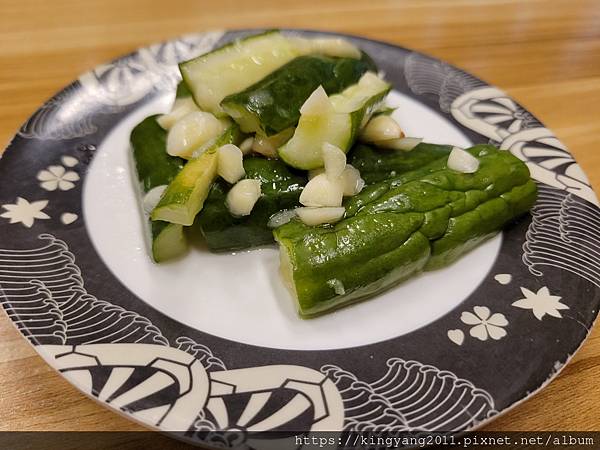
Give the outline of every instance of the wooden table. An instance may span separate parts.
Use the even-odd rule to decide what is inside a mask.
[[[491,1],[309,0],[289,2],[284,0],[256,0],[246,2],[230,0],[151,1],[105,0],[2,0],[0,6],[0,142],[7,142],[29,115],[45,100],[84,71],[145,44],[187,33],[217,28],[292,27],[342,31],[395,43],[431,54],[455,64],[504,89],[545,122],[572,151],[596,188],[600,189],[600,152],[597,148],[600,134],[600,2],[587,0],[545,1],[495,0]],[[0,430],[136,430],[140,427],[84,397],[46,365],[12,326],[5,315],[0,314]],[[596,327],[582,349],[557,379],[536,397],[502,416],[486,429],[494,430],[600,430],[600,328]]]

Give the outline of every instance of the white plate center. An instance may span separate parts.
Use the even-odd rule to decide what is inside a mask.
[[[85,221],[94,246],[106,264],[118,279],[142,300],[173,319],[199,330],[238,342],[276,348],[306,350],[345,348],[373,343],[396,337],[427,325],[460,304],[480,283],[492,267],[501,245],[501,236],[489,241],[448,268],[416,277],[375,298],[315,319],[303,320],[297,316],[294,303],[279,279],[278,268],[278,252],[276,248],[217,255],[193,249],[184,259],[162,265],[153,264],[148,256],[140,210],[129,163],[129,134],[132,128],[146,116],[168,110],[171,96],[164,96],[132,113],[113,130],[99,147],[85,181],[83,204]],[[428,142],[443,143],[466,147],[472,144],[452,123],[409,97],[393,92],[390,96],[390,103],[399,107],[394,116],[409,136],[424,136]]]

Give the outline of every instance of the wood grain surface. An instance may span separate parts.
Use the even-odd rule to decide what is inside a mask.
[[[84,71],[147,44],[187,33],[219,28],[290,27],[341,31],[387,41],[428,53],[454,64],[504,89],[538,117],[570,148],[596,188],[600,185],[600,2],[585,0],[546,1],[480,1],[306,0],[302,1],[268,0],[239,1],[227,0],[178,1],[78,0],[1,0],[0,5],[0,142],[5,143],[39,105]],[[1,312],[0,322],[0,430],[136,430],[140,427],[86,398],[44,363]],[[561,375],[538,395],[508,412],[486,427],[487,430],[600,430],[600,330],[598,326]]]

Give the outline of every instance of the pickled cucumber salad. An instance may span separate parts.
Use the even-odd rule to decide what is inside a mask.
[[[391,88],[370,57],[351,43],[341,38],[306,39],[272,31],[241,39],[179,65],[182,77],[170,112],[146,118],[130,133],[134,163],[142,192],[141,205],[147,217],[152,258],[158,263],[184,255],[190,240],[201,237],[212,252],[228,252],[279,243],[281,275],[295,299],[301,317],[315,316],[375,295],[419,272],[442,268],[492,236],[517,217],[529,211],[538,193],[525,164],[508,152],[484,144],[465,149],[423,142],[419,137],[405,136],[385,100]]]

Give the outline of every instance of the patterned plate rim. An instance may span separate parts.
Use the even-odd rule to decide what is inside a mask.
[[[600,263],[594,258],[600,247],[589,237],[600,236],[600,209],[589,182],[564,145],[542,123],[500,90],[440,60],[387,43],[344,34],[290,29],[287,33],[346,36],[371,54],[399,91],[423,103],[453,123],[474,142],[492,142],[526,162],[541,191],[531,216],[516,222],[505,233],[501,254],[488,277],[461,305],[426,327],[389,341],[344,350],[298,351],[270,349],[232,342],[181,325],[145,304],[116,280],[97,255],[88,237],[81,208],[83,182],[98,145],[113,127],[134,110],[174,87],[178,79],[176,63],[255,30],[197,33],[144,48],[91,70],[51,98],[20,128],[0,160],[0,170],[8,174],[0,186],[0,230],[5,239],[0,239],[0,303],[16,327],[52,367],[88,396],[142,424],[164,431],[184,431],[189,438],[210,444],[223,441],[222,430],[237,434],[240,445],[252,430],[360,431],[376,429],[387,432],[422,431],[461,431],[478,427],[526,400],[547,385],[581,347],[596,319],[599,305]],[[500,356],[509,356],[524,367],[526,380],[495,364]],[[348,363],[344,351],[369,359],[369,367]],[[509,373],[510,386],[500,378]],[[483,302],[482,292],[494,301]],[[529,338],[531,349],[521,344]],[[554,339],[552,349],[543,345]]]

